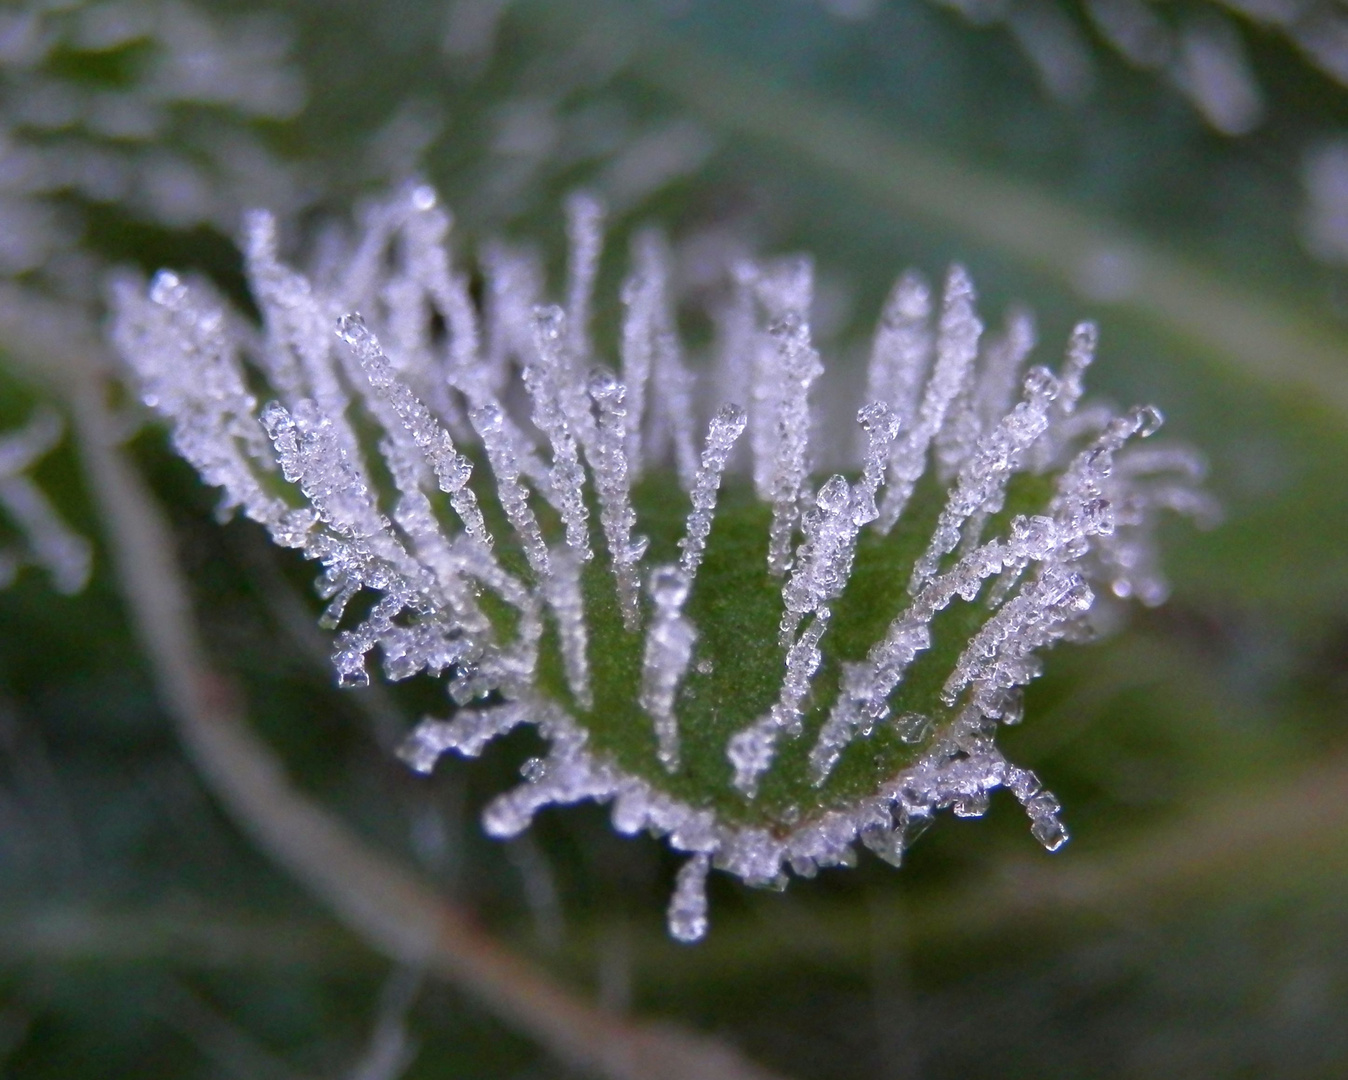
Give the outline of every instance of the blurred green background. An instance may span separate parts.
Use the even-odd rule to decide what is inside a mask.
[[[1307,248],[1308,161],[1348,128],[1348,93],[1277,28],[1223,6],[1163,1],[1150,7],[1168,27],[1219,25],[1237,36],[1263,100],[1262,121],[1242,135],[1219,133],[1169,75],[1129,63],[1076,4],[981,6],[976,20],[926,0],[668,0],[619,3],[289,2],[270,6],[294,37],[289,54],[309,93],[295,118],[250,122],[261,142],[300,170],[294,236],[412,172],[430,177],[456,212],[459,251],[495,235],[538,243],[560,260],[562,194],[583,184],[605,192],[615,213],[605,278],[617,282],[629,229],[653,220],[687,243],[815,253],[824,354],[847,401],[880,300],[900,269],[968,265],[990,324],[1016,300],[1036,310],[1045,361],[1083,315],[1103,325],[1092,390],[1123,404],[1154,402],[1168,415],[1167,436],[1202,448],[1226,519],[1216,530],[1168,529],[1165,556],[1174,596],[1102,644],[1056,650],[1003,745],[1062,798],[1074,840],[1056,856],[1042,853],[1009,796],[979,822],[943,816],[897,872],[873,859],[765,894],[713,874],[711,935],[690,948],[668,939],[662,918],[676,863],[654,840],[618,838],[595,806],[548,811],[525,838],[502,844],[483,837],[476,816],[534,747],[521,733],[474,762],[445,761],[430,781],[410,774],[388,750],[408,724],[444,700],[432,682],[338,692],[312,615],[311,568],[269,548],[257,528],[212,521],[213,498],[149,427],[130,446],[170,513],[215,665],[241,683],[251,719],[302,789],[589,1001],[716,1034],[787,1077],[1330,1077],[1348,1072],[1348,275]],[[182,751],[125,618],[74,450],[63,445],[34,474],[70,522],[98,544],[95,577],[83,595],[59,598],[33,569],[0,595],[0,1074],[18,1078],[555,1077],[567,1070],[452,987],[393,969],[256,849],[219,810]],[[172,227],[122,203],[59,192],[47,200],[74,221],[81,248],[110,263],[200,268],[241,298],[240,260],[220,226]],[[1052,10],[1073,35],[1090,78],[1054,92],[1025,49],[1022,13]],[[14,427],[46,396],[39,371],[0,371],[0,422]],[[72,50],[62,70],[75,82],[127,78],[96,49]],[[405,1069],[369,1072],[381,1019],[405,1033]],[[258,5],[209,4],[221,21],[256,13]]]

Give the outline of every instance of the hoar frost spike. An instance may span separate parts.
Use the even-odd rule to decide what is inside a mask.
[[[1083,323],[1058,368],[1023,367],[1035,339],[1029,316],[1014,311],[1002,332],[984,336],[969,275],[953,268],[938,297],[918,274],[904,274],[886,303],[872,350],[859,427],[827,438],[861,448],[852,470],[822,477],[813,473],[815,393],[824,369],[809,328],[813,269],[801,258],[727,266],[710,357],[688,357],[677,339],[677,250],[651,231],[635,241],[618,343],[606,348],[589,325],[603,252],[601,207],[584,195],[569,202],[570,262],[563,304],[547,301],[542,268],[527,253],[489,244],[478,263],[485,300],[480,309],[447,250],[451,220],[428,187],[408,186],[367,207],[345,262],[325,248],[323,273],[309,276],[283,263],[269,216],[249,217],[244,250],[261,326],[230,310],[210,284],[161,273],[151,285],[126,277],[113,284],[113,335],[148,404],[168,420],[176,449],[222,492],[221,510],[241,512],[318,563],[340,682],[363,682],[375,658],[391,680],[425,674],[445,681],[450,715],[417,724],[401,754],[424,773],[448,750],[469,757],[522,723],[535,726],[550,749],[523,767],[524,782],[488,805],[483,822],[494,837],[518,834],[542,807],[590,799],[608,802],[620,833],[653,832],[687,855],[667,914],[674,937],[695,941],[707,928],[706,874],[715,868],[762,887],[855,861],[858,843],[892,863],[939,809],[977,817],[1000,785],[1023,805],[1035,837],[1052,850],[1067,839],[1056,798],[996,749],[996,727],[1021,720],[1023,687],[1038,674],[1044,648],[1095,631],[1101,604],[1164,599],[1153,534],[1161,512],[1211,517],[1198,458],[1184,448],[1140,445],[1161,422],[1154,408],[1119,414],[1082,398],[1097,332]],[[347,605],[363,589],[375,594],[356,619]]]

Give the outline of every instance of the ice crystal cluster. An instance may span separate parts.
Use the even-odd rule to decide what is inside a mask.
[[[208,223],[233,230],[244,198],[296,206],[296,179],[247,125],[252,121],[290,119],[302,106],[305,94],[299,76],[284,63],[288,36],[272,20],[221,18],[178,0],[32,0],[0,8],[0,274],[8,276],[38,271],[67,290],[92,277],[78,248],[83,225],[73,206],[81,204],[118,204],[146,220],[176,228]]]
[[[603,211],[586,196],[568,202],[569,259],[563,303],[549,302],[538,260],[499,243],[481,251],[477,291],[446,249],[450,219],[428,187],[412,186],[367,209],[348,243],[329,238],[306,275],[280,261],[273,218],[257,213],[246,224],[246,265],[261,326],[232,311],[208,285],[171,274],[115,284],[113,336],[149,404],[170,422],[174,445],[222,495],[221,513],[239,510],[318,563],[341,683],[361,684],[377,662],[386,677],[441,676],[452,702],[447,719],[423,719],[402,754],[424,773],[449,749],[470,757],[519,724],[536,726],[549,750],[522,765],[523,782],[488,805],[484,825],[494,837],[517,835],[544,806],[606,801],[620,833],[653,832],[687,855],[668,913],[672,934],[693,941],[707,926],[706,876],[713,866],[759,887],[855,860],[858,843],[897,865],[907,842],[943,808],[977,817],[1000,785],[1021,801],[1035,837],[1052,851],[1067,839],[1056,798],[996,749],[996,726],[1021,720],[1021,688],[1038,674],[1043,648],[1092,633],[1098,597],[1163,599],[1152,530],[1160,511],[1203,512],[1196,458],[1185,450],[1140,445],[1162,421],[1152,407],[1120,413],[1081,400],[1097,337],[1091,324],[1078,326],[1056,371],[1026,364],[1035,336],[1028,315],[1012,314],[1001,334],[984,335],[967,274],[952,268],[940,290],[906,273],[888,296],[871,352],[865,401],[852,431],[819,431],[816,406],[825,370],[811,337],[812,267],[801,258],[728,266],[710,344],[696,356],[681,346],[670,249],[652,232],[635,238],[612,350],[595,344],[591,330]],[[820,478],[812,464],[824,440],[860,447],[852,471]]]

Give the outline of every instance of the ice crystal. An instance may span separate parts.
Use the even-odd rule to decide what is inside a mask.
[[[1067,839],[1056,799],[995,748],[996,727],[1021,720],[1021,688],[1037,675],[1044,648],[1087,633],[1098,605],[1131,596],[1151,605],[1165,597],[1152,534],[1159,512],[1208,515],[1198,458],[1182,448],[1138,444],[1161,423],[1154,408],[1120,414],[1083,401],[1083,378],[1097,347],[1094,327],[1079,326],[1057,371],[1024,365],[1035,337],[1028,315],[1013,311],[1002,333],[984,337],[969,275],[952,268],[938,302],[919,275],[904,274],[886,304],[871,356],[854,472],[813,476],[813,390],[824,370],[810,332],[813,273],[809,261],[741,262],[724,269],[730,303],[718,312],[711,373],[695,381],[677,338],[671,249],[653,232],[634,242],[617,364],[593,338],[590,318],[602,249],[602,209],[586,196],[568,204],[571,251],[564,305],[551,304],[532,258],[498,245],[484,249],[482,314],[445,247],[451,221],[428,188],[412,185],[367,208],[352,249],[306,276],[280,262],[271,218],[251,216],[244,245],[261,327],[229,311],[211,287],[162,271],[148,287],[127,277],[114,288],[114,338],[149,404],[168,420],[176,448],[222,493],[221,512],[239,510],[318,563],[340,681],[359,684],[377,656],[387,677],[443,676],[452,704],[449,719],[425,718],[408,737],[402,756],[424,773],[449,749],[468,757],[521,723],[536,726],[550,750],[522,767],[524,782],[489,805],[484,824],[493,836],[517,835],[544,806],[590,799],[609,802],[619,832],[651,831],[691,857],[678,876],[668,920],[675,938],[694,940],[707,930],[706,874],[714,867],[761,887],[855,861],[857,842],[892,863],[941,808],[977,817],[998,785],[1022,802],[1037,840],[1054,850]],[[362,589],[376,595],[358,619],[345,610]]]

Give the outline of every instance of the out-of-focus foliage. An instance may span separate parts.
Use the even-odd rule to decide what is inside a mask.
[[[316,223],[401,173],[424,172],[442,191],[464,237],[540,241],[560,261],[559,196],[582,183],[605,193],[622,231],[653,218],[690,250],[814,251],[826,348],[860,377],[865,323],[900,266],[967,263],[991,311],[1021,299],[1039,312],[1042,341],[1062,341],[1076,317],[1099,317],[1103,344],[1094,384],[1120,402],[1157,401],[1173,434],[1206,450],[1227,522],[1212,533],[1174,532],[1166,561],[1175,596],[1103,645],[1052,655],[1006,748],[1061,795],[1075,839],[1054,857],[1039,852],[1007,798],[976,826],[943,817],[897,874],[875,862],[768,895],[713,878],[717,920],[707,942],[689,949],[667,939],[660,918],[674,868],[655,842],[619,839],[594,807],[545,814],[532,837],[501,845],[482,836],[476,813],[538,746],[524,732],[471,766],[448,763],[431,782],[410,774],[388,751],[409,723],[444,700],[429,679],[385,689],[337,691],[313,619],[310,569],[268,548],[254,528],[211,521],[212,499],[147,427],[132,448],[170,509],[216,664],[241,681],[251,718],[302,786],[374,842],[402,854],[501,935],[589,996],[719,1033],[788,1076],[1325,1076],[1348,1066],[1348,906],[1341,883],[1348,864],[1348,556],[1348,279],[1304,240],[1326,190],[1323,150],[1348,129],[1348,94],[1281,34],[1222,8],[1261,87],[1263,122],[1240,138],[1220,135],[1165,77],[1133,66],[1100,39],[1084,10],[1060,8],[1091,52],[1093,90],[1069,101],[1051,96],[1004,26],[977,27],[926,0],[879,0],[862,22],[802,0],[624,4],[622,34],[589,2],[295,3],[284,6],[309,104],[292,122],[255,122],[279,159],[313,170]],[[357,1077],[382,1016],[400,1020],[419,1049],[404,1076],[555,1076],[556,1064],[443,986],[409,987],[262,857],[218,812],[174,741],[97,545],[91,587],[70,599],[28,570],[0,598],[0,1072],[17,1077]],[[113,200],[75,219],[100,260],[200,267],[238,296],[239,270],[225,238],[207,228],[182,235]],[[1033,253],[1086,229],[1165,256],[1175,317],[1117,291],[1119,265],[1048,264]],[[1330,359],[1317,367],[1292,350],[1239,358],[1199,317],[1217,285],[1246,298],[1263,341],[1316,341]],[[31,471],[74,528],[100,542],[73,451],[62,446]],[[7,365],[0,386],[0,431],[18,427],[44,397],[40,378]],[[928,198],[917,173],[939,159],[983,197],[960,215]],[[809,147],[840,120],[876,134],[867,168]],[[1213,14],[1204,4],[1163,5],[1157,14],[1178,21]],[[971,224],[990,212],[1014,226],[993,237]],[[215,4],[221,18],[264,6]],[[622,258],[603,264],[612,296]]]

